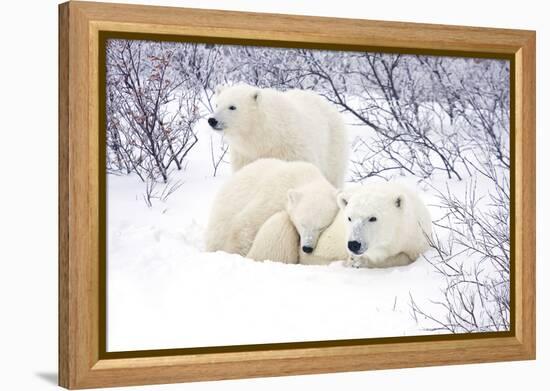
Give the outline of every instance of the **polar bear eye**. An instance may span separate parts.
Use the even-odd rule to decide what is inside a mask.
[[[229,106],[229,110],[236,110],[236,107],[234,105],[230,105],[232,106]]]
[[[372,217],[371,218],[370,217],[368,221],[370,222],[374,222],[378,220],[377,219],[376,217]]]
[[[351,222],[351,217],[348,217],[348,221]]]

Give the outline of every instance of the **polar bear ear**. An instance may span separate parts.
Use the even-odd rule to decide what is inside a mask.
[[[395,200],[395,204],[397,208],[401,208],[403,204],[403,198],[400,194],[399,196],[397,196]]]
[[[287,196],[289,204],[292,205],[296,205],[301,199],[303,195],[300,191],[293,189],[289,189],[287,192]]]
[[[348,204],[349,200],[349,195],[343,192],[338,192],[336,196],[336,200],[338,205],[340,209],[344,209]]]
[[[260,102],[261,98],[261,94],[260,89],[256,89],[253,94],[253,98],[255,100],[253,101]]]

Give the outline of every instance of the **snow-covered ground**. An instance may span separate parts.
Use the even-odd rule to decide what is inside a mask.
[[[207,253],[203,251],[203,239],[210,206],[217,190],[230,173],[228,164],[223,165],[213,178],[210,151],[211,132],[202,120],[197,129],[200,141],[190,154],[185,171],[175,173],[173,180],[181,180],[183,185],[165,201],[153,201],[153,208],[148,208],[143,199],[145,185],[135,176],[108,175],[108,271],[108,351],[116,351],[304,341],[383,337],[426,334],[426,324],[411,314],[410,295],[419,304],[427,305],[440,298],[444,280],[424,258],[409,266],[384,270],[344,268],[341,261],[328,266],[289,265],[271,262],[255,262],[239,256],[222,253]],[[409,186],[415,186],[429,206],[437,203],[435,195],[425,186],[417,186],[416,180],[404,178]],[[440,217],[442,212],[436,207],[430,206],[433,219]],[[454,181],[449,185],[458,192],[466,184]],[[367,129],[349,126],[352,136]],[[442,180],[437,187],[444,189],[447,181]],[[219,143],[215,135],[213,141]]]

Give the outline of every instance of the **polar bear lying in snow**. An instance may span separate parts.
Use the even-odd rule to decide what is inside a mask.
[[[342,192],[336,197],[341,210],[330,228],[324,232],[314,253],[307,257],[309,262],[315,261],[317,254],[322,259],[342,259],[346,251],[347,265],[357,267],[386,267],[406,265],[416,260],[418,256],[428,249],[428,238],[431,234],[431,220],[429,211],[416,192],[396,183],[387,182],[366,185]]]

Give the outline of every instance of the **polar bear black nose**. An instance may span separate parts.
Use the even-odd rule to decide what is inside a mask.
[[[218,123],[218,121],[214,118],[212,117],[208,119],[208,123],[211,127],[215,127]]]
[[[305,253],[311,253],[313,250],[313,248],[308,246],[303,246],[302,249]]]
[[[357,241],[348,241],[348,249],[354,253],[356,253],[357,254],[361,247],[361,243]]]

